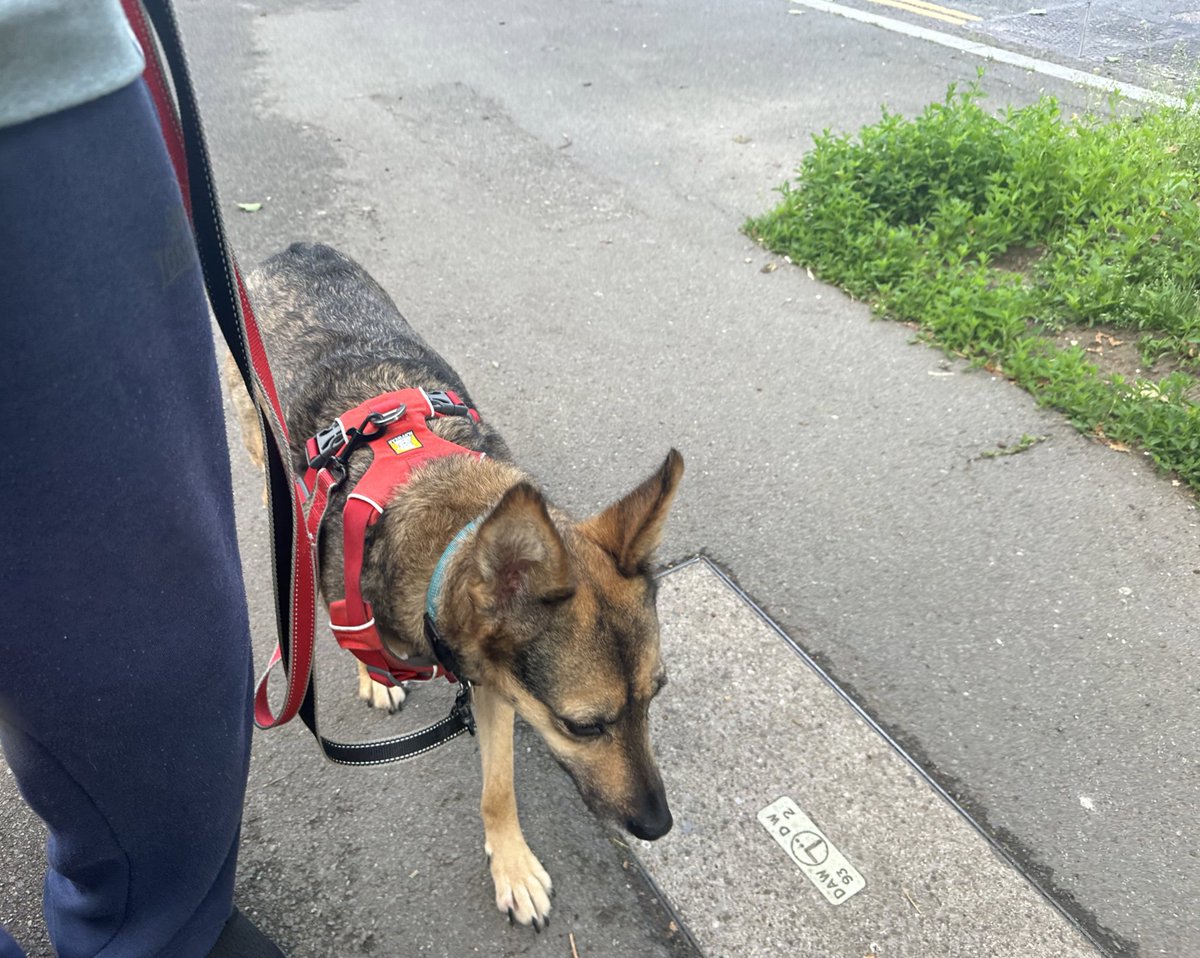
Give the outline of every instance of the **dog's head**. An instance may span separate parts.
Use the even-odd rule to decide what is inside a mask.
[[[682,457],[672,449],[661,467],[633,492],[595,516],[577,524],[550,510],[538,490],[524,482],[512,488],[479,527],[458,595],[471,607],[465,663],[482,682],[508,698],[522,717],[539,732],[594,813],[615,820],[638,838],[657,839],[670,831],[672,819],[648,734],[648,705],[667,680],[662,660],[650,562],[683,470]]]

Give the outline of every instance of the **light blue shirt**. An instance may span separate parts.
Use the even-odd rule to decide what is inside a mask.
[[[119,0],[0,0],[0,127],[14,125],[72,107],[112,93],[135,80],[145,67],[142,52],[126,19]]]

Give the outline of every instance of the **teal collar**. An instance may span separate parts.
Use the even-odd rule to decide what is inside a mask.
[[[432,576],[427,590],[425,607],[426,615],[431,622],[436,622],[437,616],[437,606],[444,577],[450,559],[464,540],[479,526],[482,516],[473,520],[461,529],[447,545],[438,561]]]

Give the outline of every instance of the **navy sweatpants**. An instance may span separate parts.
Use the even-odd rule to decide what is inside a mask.
[[[62,956],[204,956],[230,913],[239,826],[249,759],[251,668],[246,608],[234,527],[230,472],[212,337],[196,256],[149,98],[141,81],[97,101],[0,131],[0,609],[0,740],[23,795],[50,828],[44,894],[48,931]],[[0,957],[22,954],[0,929]]]

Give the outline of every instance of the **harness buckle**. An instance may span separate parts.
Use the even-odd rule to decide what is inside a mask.
[[[307,444],[309,453],[308,464],[311,469],[318,470],[324,468],[342,446],[347,443],[348,437],[339,419],[320,430]]]
[[[470,416],[471,408],[454,400],[446,391],[431,391],[427,393],[435,415],[450,416]]]

